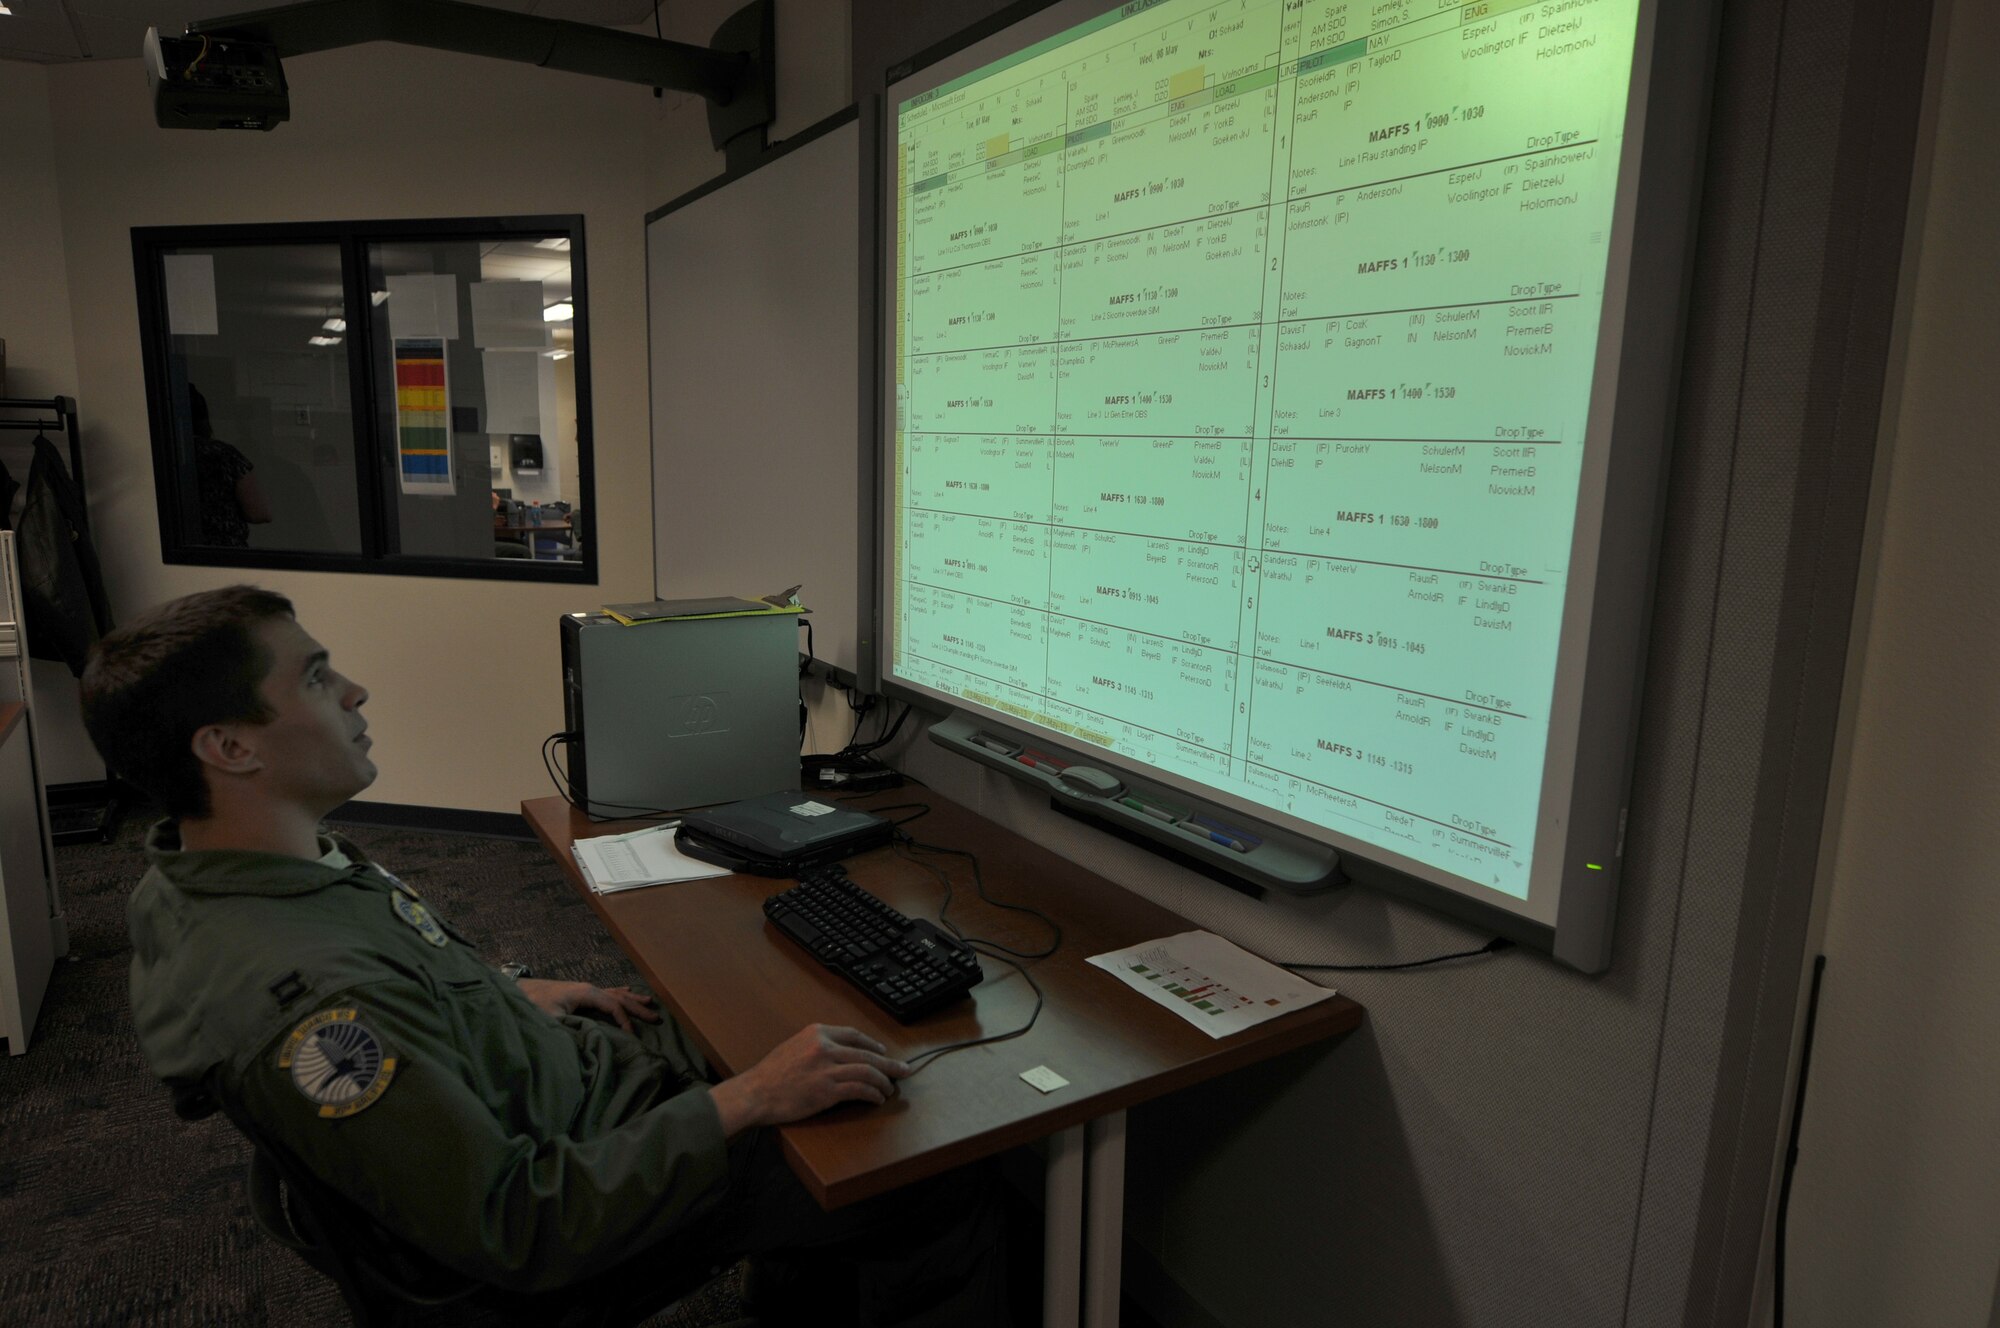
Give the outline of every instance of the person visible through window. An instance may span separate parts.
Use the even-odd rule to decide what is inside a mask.
[[[271,507],[256,477],[252,463],[238,448],[213,436],[208,405],[202,393],[191,385],[188,392],[199,492],[199,514],[202,544],[227,547],[249,547],[248,525],[269,523],[273,518]]]

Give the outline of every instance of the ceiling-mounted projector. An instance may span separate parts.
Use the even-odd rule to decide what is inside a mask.
[[[205,36],[162,37],[157,28],[149,28],[145,36],[143,54],[157,122],[161,127],[268,130],[289,119],[289,94],[275,44],[237,37]]]
[[[775,113],[774,0],[748,0],[717,27],[710,48],[641,36],[592,24],[512,12],[457,0],[313,0],[235,15],[201,19],[176,38],[148,28],[142,51],[161,127],[269,130],[289,118],[289,94],[280,60],[379,41],[473,54],[700,95],[709,102],[710,140],[719,149],[731,144],[760,152]]]

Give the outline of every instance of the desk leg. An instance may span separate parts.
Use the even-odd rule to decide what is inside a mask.
[[[1089,1123],[1085,1153],[1087,1224],[1084,1234],[1083,1268],[1084,1284],[1083,1328],[1117,1328],[1119,1322],[1126,1129],[1126,1112],[1119,1111]]]
[[[1086,1127],[1080,1125],[1051,1136],[1047,1143],[1044,1215],[1044,1328],[1077,1328],[1081,1295],[1081,1269],[1084,1226]]]

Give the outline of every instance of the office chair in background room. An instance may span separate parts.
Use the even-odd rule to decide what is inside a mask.
[[[521,504],[510,498],[501,497],[495,509],[495,557],[506,559],[525,559],[533,556],[523,536],[505,527],[520,524]]]
[[[544,505],[544,511],[557,514],[570,521],[570,529],[550,532],[546,534],[530,531],[530,537],[534,540],[537,556],[551,555],[564,560],[580,559],[583,514],[566,502],[559,502]]]

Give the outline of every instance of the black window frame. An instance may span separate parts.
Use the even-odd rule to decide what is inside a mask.
[[[597,514],[583,215],[579,213],[527,216],[134,227],[131,231],[162,559],[166,564],[596,585],[599,581]],[[449,240],[526,240],[566,236],[572,284],[579,510],[587,514],[580,559],[566,562],[540,559],[462,558],[398,552],[390,492],[396,481],[393,439],[381,434],[383,388],[394,401],[393,385],[379,381],[366,253],[370,244]],[[340,247],[344,304],[349,313],[345,344],[351,398],[361,549],[359,553],[245,549],[190,543],[182,535],[189,528],[175,480],[177,460],[163,255],[180,248],[276,245],[332,244]]]

